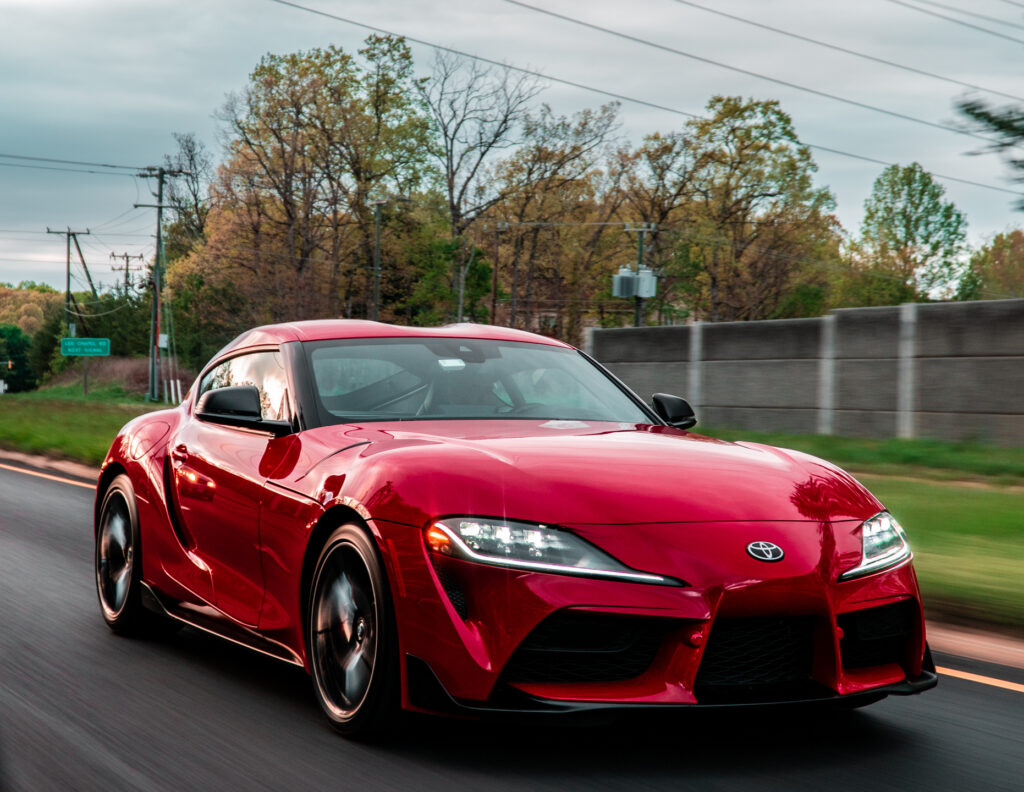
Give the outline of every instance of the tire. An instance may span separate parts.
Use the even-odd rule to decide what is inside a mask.
[[[373,540],[361,525],[345,524],[336,529],[327,540],[318,558],[309,594],[307,624],[308,647],[315,694],[331,725],[346,737],[362,739],[378,738],[393,731],[397,725],[399,713],[399,682],[396,630],[391,597],[382,563]]]
[[[141,560],[138,513],[134,490],[128,476],[122,473],[113,480],[104,495],[97,525],[94,557],[96,585],[102,615],[108,626],[116,633],[123,635],[140,635],[150,620],[142,605],[140,596]]]

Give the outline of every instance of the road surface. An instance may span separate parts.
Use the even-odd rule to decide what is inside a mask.
[[[693,712],[660,723],[487,725],[427,719],[415,721],[407,733],[384,747],[353,743],[334,735],[321,715],[304,673],[188,629],[163,640],[131,640],[113,636],[101,620],[92,581],[91,491],[87,488],[0,468],[0,791],[39,790],[431,790],[744,790],[1016,790],[1024,789],[1024,693],[944,675],[937,690],[913,698],[891,698],[858,712]],[[1024,672],[939,655],[939,665],[1024,684]]]

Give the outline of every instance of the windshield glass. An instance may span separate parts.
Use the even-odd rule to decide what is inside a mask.
[[[314,391],[322,424],[417,419],[553,419],[651,423],[651,419],[618,386],[575,350],[532,343],[469,339],[402,338],[398,339],[350,339],[304,343],[315,386]]]

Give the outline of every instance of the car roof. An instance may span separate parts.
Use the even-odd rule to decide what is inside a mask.
[[[226,353],[251,347],[273,345],[294,341],[317,341],[335,339],[377,338],[454,338],[528,342],[568,348],[573,347],[556,339],[506,327],[469,323],[452,324],[439,327],[409,327],[364,320],[333,319],[301,321],[261,326],[244,332],[220,351],[215,357],[219,357]]]

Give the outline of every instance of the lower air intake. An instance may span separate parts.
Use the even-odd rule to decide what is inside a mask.
[[[813,622],[811,618],[748,618],[741,619],[719,618],[713,623],[696,680],[694,692],[699,703],[787,700],[815,697],[820,691],[811,678],[813,645]]]
[[[650,667],[668,632],[676,625],[673,621],[562,610],[550,616],[539,624],[524,640],[510,658],[503,673],[504,681],[511,683],[588,683],[621,681],[638,677]]]
[[[843,630],[844,636],[840,643],[842,666],[847,669],[859,669],[906,661],[914,624],[917,618],[917,606],[914,600],[907,599],[893,604],[841,614],[837,618],[837,624]]]

